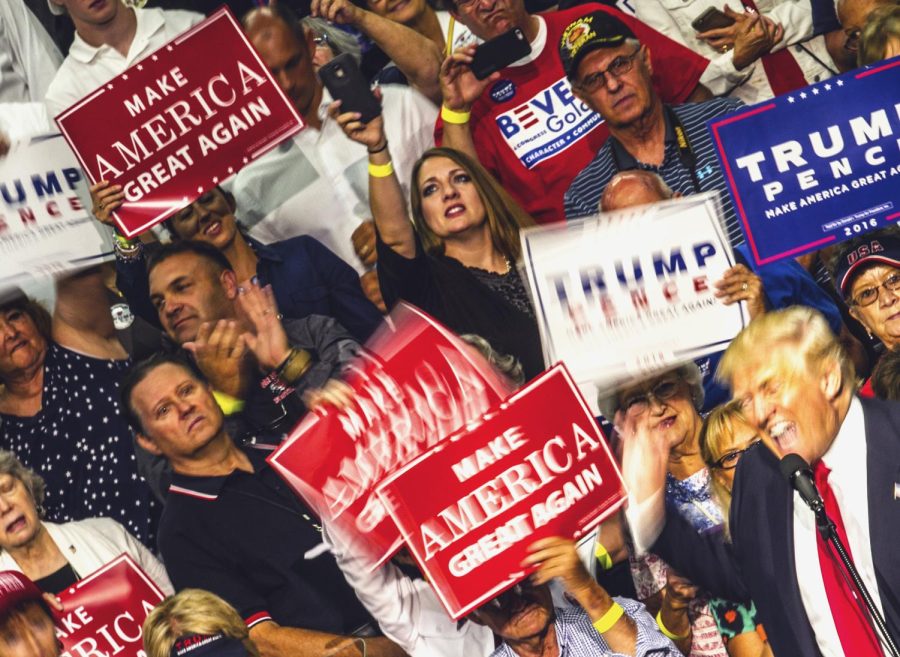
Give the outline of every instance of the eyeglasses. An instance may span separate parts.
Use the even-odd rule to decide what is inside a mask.
[[[877,286],[868,287],[862,290],[851,300],[851,304],[863,307],[873,304],[880,297],[880,289],[883,288],[889,291],[895,291],[900,289],[900,272],[895,272],[889,276]]]
[[[615,58],[606,69],[592,73],[584,77],[576,86],[587,93],[591,93],[602,86],[606,86],[606,76],[610,75],[616,78],[623,76],[633,69],[634,60],[640,51],[641,47],[639,47],[629,55],[624,55]]]
[[[318,47],[327,47],[330,45],[330,41],[328,37],[325,33],[317,33],[313,38],[314,44]]]
[[[735,468],[743,453],[750,449],[760,442],[760,439],[756,439],[742,449],[732,451],[725,454],[713,463],[711,467],[714,469],[727,470],[731,470]]]
[[[639,416],[646,412],[650,406],[651,398],[660,403],[670,400],[679,393],[681,380],[675,379],[667,379],[657,383],[651,390],[636,394],[623,400],[621,407],[626,414],[635,417]]]
[[[844,49],[850,52],[857,52],[858,50],[860,36],[862,30],[858,28],[845,30],[845,36]]]

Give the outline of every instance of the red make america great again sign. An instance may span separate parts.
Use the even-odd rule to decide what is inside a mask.
[[[61,130],[93,184],[103,179],[124,186],[125,204],[112,215],[120,231],[130,238],[150,228],[305,126],[302,120],[243,34],[232,13],[225,7],[99,88],[55,118]]]
[[[142,640],[142,626],[149,612],[165,598],[164,594],[127,554],[123,554],[58,595],[64,610],[56,613],[57,636],[63,644],[62,657],[89,657],[113,655],[120,657],[146,657]]]
[[[485,415],[482,422],[457,432],[380,483],[378,492],[418,564],[450,615],[458,619],[518,582],[536,569],[520,567],[528,546],[536,540],[550,536],[579,537],[614,512],[624,502],[625,492],[620,473],[606,440],[564,365],[559,363]]]
[[[323,412],[308,414],[276,452],[267,461],[332,529],[341,530],[343,537],[355,540],[355,549],[366,551],[375,564],[384,561],[400,548],[400,535],[374,491],[382,479],[470,421],[475,421],[509,394],[509,387],[481,355],[416,307],[398,303],[381,329],[367,343],[359,357],[346,367],[345,382],[354,389],[353,403],[342,409],[330,407]]]

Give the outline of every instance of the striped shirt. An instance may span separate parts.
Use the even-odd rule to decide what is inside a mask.
[[[711,134],[706,125],[708,120],[733,112],[744,105],[739,101],[732,99],[715,99],[702,103],[681,105],[672,107],[682,125],[696,159],[695,169],[701,191],[720,191],[726,231],[732,245],[742,244],[744,240],[728,188],[713,145]],[[614,142],[612,138],[605,143],[588,166],[577,175],[564,196],[565,215],[567,219],[593,215],[598,212],[602,192],[610,180],[619,171],[613,152]],[[688,195],[696,193],[690,170],[681,159],[673,128],[667,118],[667,127],[663,164],[659,167],[641,163],[625,152],[618,162],[623,169],[638,168],[658,173],[673,191]]]
[[[614,652],[594,627],[586,612],[580,607],[575,606],[568,608],[556,608],[555,630],[561,657],[625,657],[620,653]],[[641,603],[626,598],[616,597],[615,600],[625,609],[625,613],[635,622],[637,633],[634,657],[681,657],[681,654],[671,641],[662,634],[653,618]],[[504,642],[489,657],[517,657],[515,652]]]

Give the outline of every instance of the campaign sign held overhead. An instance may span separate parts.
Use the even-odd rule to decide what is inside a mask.
[[[377,489],[417,563],[452,618],[460,618],[531,574],[536,567],[522,568],[521,563],[533,541],[551,536],[579,537],[603,521],[625,502],[625,490],[618,467],[604,436],[564,365],[559,363],[486,414],[480,423],[472,423],[385,479]]]
[[[712,121],[709,124],[743,230],[755,260],[759,265],[812,251],[890,224],[900,217],[900,98],[900,56],[821,82]]]
[[[303,121],[244,35],[232,14],[225,6],[203,21],[99,88],[55,118],[93,184],[104,179],[123,186],[125,204],[112,215],[120,231],[130,238],[152,227],[303,127]]]
[[[512,388],[480,354],[416,307],[401,303],[345,370],[344,380],[353,390],[353,402],[342,408],[330,407],[306,415],[283,444],[268,459],[269,463],[318,515],[344,536],[357,541],[354,549],[365,551],[374,564],[383,562],[401,548],[400,534],[375,492],[376,486],[388,475],[470,421],[478,420],[483,413],[506,397]]]

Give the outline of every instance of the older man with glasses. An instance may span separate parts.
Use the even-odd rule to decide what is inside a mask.
[[[626,24],[604,13],[594,11],[570,23],[558,43],[559,54],[575,96],[605,119],[610,137],[587,166],[575,177],[564,197],[566,219],[592,215],[598,212],[602,193],[615,174],[623,170],[642,169],[657,172],[673,191],[685,195],[717,190],[721,192],[729,239],[735,246],[743,241],[735,211],[706,126],[709,119],[734,111],[743,105],[734,99],[716,99],[697,104],[669,105],[663,102],[653,85],[654,66],[648,46],[640,42]]]

